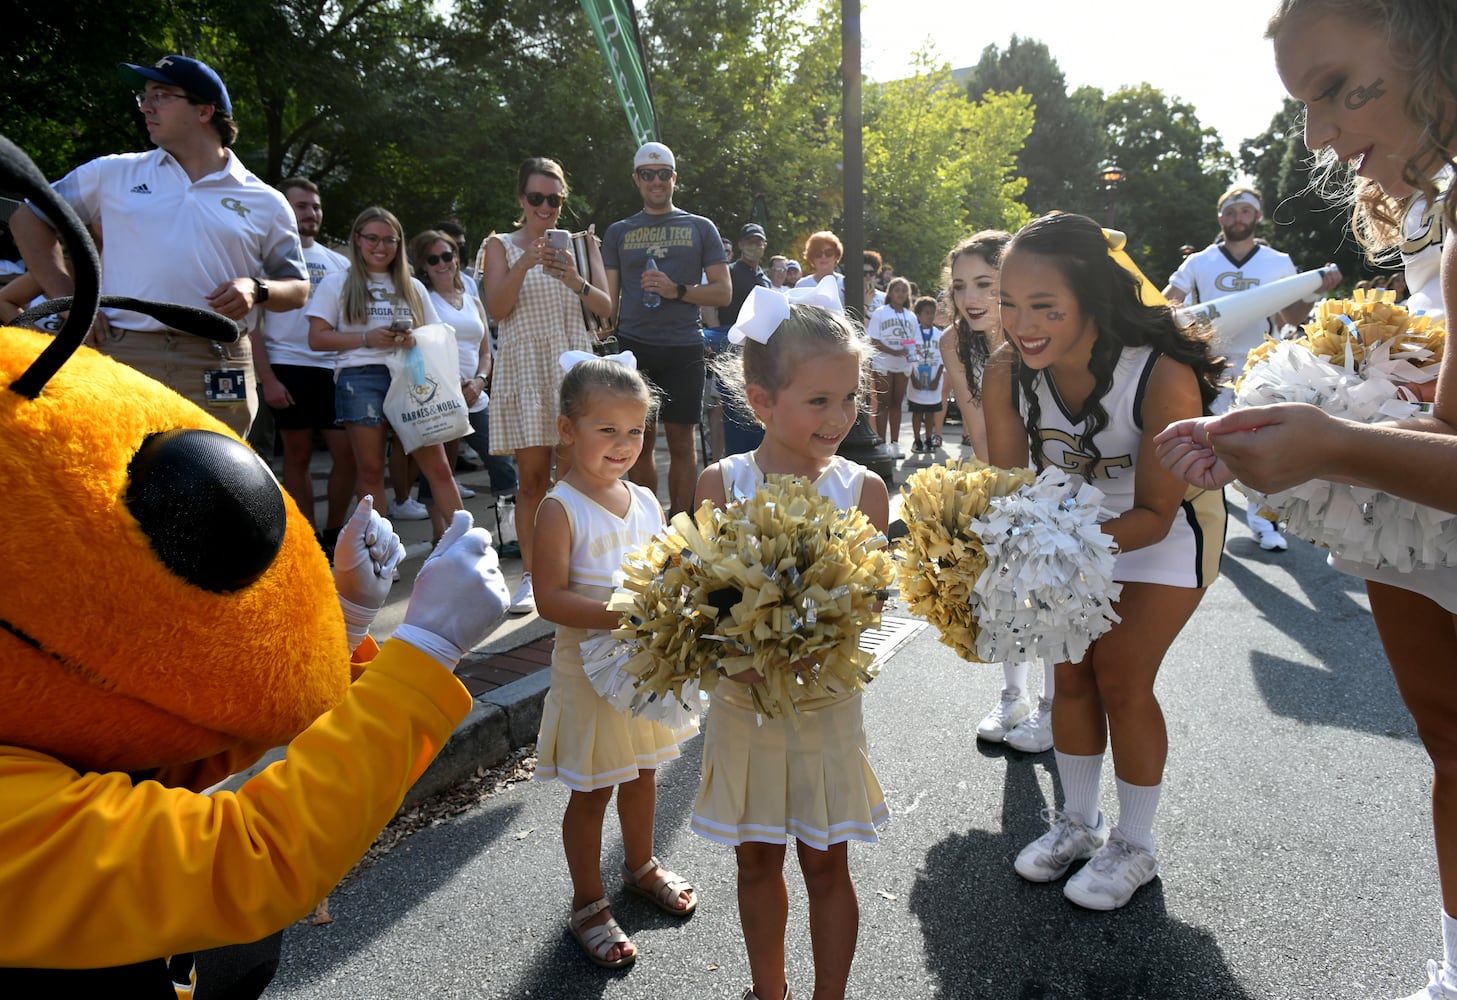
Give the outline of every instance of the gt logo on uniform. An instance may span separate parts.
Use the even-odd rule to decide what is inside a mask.
[[[1240,271],[1221,273],[1215,280],[1215,287],[1219,290],[1227,293],[1245,291],[1260,284],[1258,279],[1244,277]]]
[[[236,198],[228,197],[221,199],[221,205],[226,209],[237,214],[241,218],[246,218],[246,216],[251,210]]]

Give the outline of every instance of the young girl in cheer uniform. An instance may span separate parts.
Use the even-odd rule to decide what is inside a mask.
[[[1369,250],[1400,249],[1414,308],[1446,312],[1449,323],[1457,302],[1457,243],[1443,238],[1457,222],[1457,203],[1450,184],[1457,153],[1457,7],[1447,0],[1283,0],[1269,25],[1279,73],[1290,94],[1304,104],[1306,145],[1317,153],[1321,172],[1336,183],[1337,197],[1354,200],[1353,229]],[[1236,410],[1208,421],[1189,421],[1169,428],[1159,441],[1162,461],[1193,483],[1216,487],[1236,478],[1260,491],[1279,492],[1316,477],[1355,483],[1457,513],[1457,369],[1448,347],[1438,378],[1432,412],[1393,424],[1367,425],[1330,417],[1311,405],[1285,404]],[[1428,984],[1408,1000],[1457,998],[1457,804],[1457,687],[1457,568],[1438,567],[1403,573],[1335,560],[1337,567],[1366,577],[1371,610],[1401,694],[1433,763],[1432,810],[1442,902],[1443,962],[1428,962]]]
[[[657,766],[679,755],[678,745],[696,733],[694,728],[678,731],[616,711],[596,691],[582,669],[581,643],[596,631],[616,628],[619,616],[605,608],[625,554],[652,536],[663,524],[662,510],[652,492],[622,479],[642,449],[653,398],[630,352],[606,360],[575,350],[561,356],[567,372],[561,384],[558,432],[572,459],[570,470],[548,493],[537,513],[536,598],[539,614],[558,625],[537,750],[536,778],[560,780],[572,790],[562,824],[563,844],[575,891],[568,926],[592,962],[611,969],[635,962],[636,949],[612,917],[603,890],[600,867],[603,818],[615,785],[624,846],[623,885],[673,916],[688,916],[698,904],[693,887],[661,865],[653,853]]]
[[[991,462],[1000,467],[1053,465],[1080,474],[1103,492],[1115,516],[1102,527],[1119,545],[1114,577],[1124,585],[1116,609],[1122,620],[1094,642],[1081,662],[1055,665],[1058,700],[1053,722],[1054,747],[1065,801],[1062,811],[1048,811],[1052,828],[1017,855],[1016,871],[1029,881],[1048,882],[1061,878],[1078,859],[1091,859],[1064,887],[1066,897],[1085,908],[1111,910],[1122,906],[1159,871],[1152,831],[1167,753],[1167,732],[1153,685],[1163,657],[1216,575],[1226,526],[1222,492],[1189,487],[1158,464],[1152,438],[1172,421],[1208,413],[1220,367],[1212,360],[1208,342],[1179,328],[1168,306],[1144,304],[1137,278],[1112,259],[1104,232],[1086,216],[1058,214],[1036,219],[1014,237],[1002,258],[1000,293],[1001,321],[1008,338],[989,363],[984,389]],[[1098,802],[1104,751],[1111,741],[1119,804],[1118,824],[1110,830]]]
[[[889,811],[869,763],[858,692],[802,704],[798,720],[758,718],[746,684],[759,678],[753,671],[730,676],[715,688],[703,756],[702,781],[691,824],[697,834],[735,847],[738,870],[738,903],[753,982],[745,1000],[788,998],[784,945],[789,901],[783,869],[787,842],[793,837],[808,894],[817,999],[844,997],[858,929],[858,903],[848,867],[848,840],[875,842]],[[882,480],[835,453],[854,422],[864,388],[868,341],[844,316],[830,281],[810,294],[828,306],[791,304],[805,293],[755,289],[729,340],[743,344],[742,354],[720,367],[725,391],[738,396],[765,428],[764,442],[752,453],[730,456],[706,469],[699,479],[696,499],[723,506],[729,497],[752,496],[770,474],[806,477],[842,510],[857,507],[882,531],[888,523],[889,496]]]

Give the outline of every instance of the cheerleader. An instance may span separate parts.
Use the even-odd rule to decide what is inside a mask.
[[[623,479],[642,449],[653,398],[629,351],[606,360],[576,350],[561,355],[567,373],[561,384],[558,433],[573,462],[567,475],[548,492],[536,516],[535,593],[539,615],[558,624],[537,750],[536,778],[561,780],[571,791],[562,824],[563,846],[575,893],[567,926],[592,963],[614,969],[636,961],[636,948],[611,915],[602,885],[600,866],[603,817],[615,786],[624,847],[623,886],[673,916],[688,916],[698,904],[693,886],[661,865],[653,851],[657,766],[679,755],[678,745],[696,733],[694,728],[677,731],[615,711],[596,691],[582,669],[581,642],[618,624],[618,615],[605,607],[624,556],[663,526],[662,510],[652,492]]]
[[[793,838],[807,890],[817,998],[844,998],[858,930],[858,904],[848,865],[848,841],[875,842],[889,811],[869,761],[858,692],[801,703],[797,719],[758,719],[747,685],[760,678],[756,670],[731,675],[714,690],[692,827],[701,836],[736,848],[739,911],[753,982],[744,1000],[789,998],[784,947],[789,902],[783,869],[787,842]],[[764,442],[753,452],[728,457],[706,469],[699,479],[696,501],[724,505],[730,497],[752,496],[769,475],[806,477],[842,509],[857,507],[883,532],[888,522],[889,498],[883,481],[835,452],[854,423],[865,385],[865,363],[871,349],[864,335],[844,317],[832,275],[815,288],[784,294],[755,288],[728,337],[744,349],[718,366],[722,386],[765,427]]]
[[[1145,305],[1137,278],[1112,258],[1104,231],[1087,217],[1057,213],[1031,222],[1012,239],[1003,255],[1000,291],[1001,322],[1008,338],[989,362],[983,391],[991,463],[1001,467],[1054,465],[1082,476],[1103,491],[1114,517],[1102,526],[1120,548],[1113,578],[1124,585],[1116,609],[1122,620],[1093,643],[1081,662],[1056,664],[1057,710],[1053,718],[1054,749],[1066,803],[1046,812],[1052,828],[1017,855],[1015,870],[1031,882],[1059,880],[1079,859],[1091,859],[1064,886],[1065,897],[1088,909],[1111,910],[1122,906],[1159,871],[1153,828],[1167,753],[1167,731],[1153,685],[1164,656],[1217,573],[1226,524],[1222,492],[1191,489],[1157,463],[1152,437],[1174,420],[1207,414],[1219,369],[1207,342],[1181,329],[1167,305]],[[1112,829],[1098,805],[1103,757],[1111,743],[1120,813]]]
[[[1443,237],[1457,221],[1457,206],[1450,185],[1457,148],[1457,82],[1451,58],[1457,47],[1457,8],[1448,0],[1385,0],[1376,4],[1337,0],[1284,0],[1269,25],[1278,71],[1289,93],[1304,104],[1305,140],[1341,197],[1353,197],[1353,229],[1372,253],[1395,247],[1401,251],[1412,307],[1451,314],[1457,299],[1457,244],[1443,245]],[[1314,478],[1352,482],[1456,513],[1457,507],[1457,363],[1450,362],[1450,344],[1439,374],[1432,412],[1395,424],[1368,425],[1332,418],[1313,406],[1286,404],[1237,410],[1207,421],[1187,421],[1172,426],[1159,437],[1159,458],[1189,482],[1214,487],[1237,479],[1265,493],[1279,492]],[[1400,691],[1434,766],[1431,806],[1442,901],[1443,961],[1427,963],[1428,984],[1407,1000],[1457,998],[1457,795],[1457,689],[1451,681],[1457,657],[1457,569],[1441,568],[1402,573],[1336,561],[1338,568],[1364,576],[1375,622]]]

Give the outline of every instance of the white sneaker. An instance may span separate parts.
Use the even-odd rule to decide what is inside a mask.
[[[1272,527],[1258,531],[1257,538],[1261,549],[1267,551],[1286,551],[1288,547],[1287,541],[1278,530]]]
[[[429,519],[429,512],[423,504],[414,498],[408,498],[402,502],[396,502],[391,500],[388,506],[388,517],[392,520],[402,520],[409,521]]]
[[[1159,864],[1156,854],[1127,842],[1119,831],[1114,831],[1106,843],[1064,887],[1064,895],[1071,901],[1085,908],[1104,911],[1120,908],[1128,903],[1138,888],[1152,880],[1158,874]]]
[[[1002,691],[1000,701],[979,723],[976,730],[976,738],[989,742],[1002,742],[1010,731],[1030,715],[1032,710],[1030,703],[1019,688],[1007,688]]]
[[[1053,747],[1052,714],[1053,706],[1051,701],[1045,698],[1039,698],[1038,706],[1034,711],[1005,735],[1004,741],[1006,745],[1023,752],[1034,753],[1045,752]]]
[[[525,573],[518,588],[513,595],[511,603],[508,609],[511,614],[525,614],[532,613],[536,610],[531,573]]]
[[[1457,1000],[1457,987],[1450,985],[1439,963],[1429,960],[1426,967],[1429,979],[1427,986],[1403,1000]]]
[[[478,494],[475,490],[462,483],[457,481],[456,485],[461,499],[468,499],[473,498]]]
[[[905,452],[896,440],[887,443],[887,449],[893,458],[900,459],[905,458]]]
[[[1089,827],[1055,809],[1042,809],[1042,816],[1050,825],[1050,830],[1024,848],[1017,856],[1014,866],[1018,874],[1026,880],[1036,882],[1051,882],[1063,876],[1075,861],[1093,856],[1108,841],[1108,829],[1104,815],[1100,811],[1096,827]]]

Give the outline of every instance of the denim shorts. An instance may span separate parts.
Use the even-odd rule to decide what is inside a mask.
[[[338,423],[365,426],[379,426],[385,423],[383,408],[385,399],[391,380],[389,368],[381,364],[339,368],[335,383],[335,416]]]

